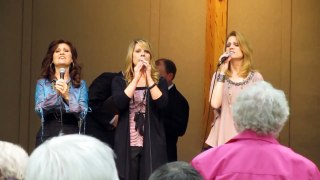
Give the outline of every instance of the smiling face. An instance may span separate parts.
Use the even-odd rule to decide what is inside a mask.
[[[53,54],[53,62],[56,67],[67,67],[71,64],[73,60],[72,59],[72,55],[71,50],[69,45],[64,43],[59,43]]]

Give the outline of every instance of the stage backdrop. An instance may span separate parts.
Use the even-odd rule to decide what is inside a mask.
[[[76,45],[83,68],[83,78],[88,84],[101,73],[106,71],[117,72],[124,66],[124,60],[129,42],[134,38],[141,37],[150,40],[155,54],[155,58],[164,57],[170,58],[176,62],[178,70],[175,81],[178,88],[188,100],[190,105],[190,122],[186,134],[179,140],[179,159],[187,161],[200,152],[204,136],[203,115],[205,106],[204,101],[208,96],[204,93],[205,83],[210,80],[205,78],[205,67],[206,17],[209,1],[203,0],[128,0],[124,1],[78,0],[58,0],[54,1],[38,0],[16,0],[6,1],[2,0],[0,4],[0,80],[1,84],[0,93],[2,95],[0,109],[0,139],[20,144],[30,152],[34,149],[35,135],[40,125],[40,119],[34,114],[34,90],[36,81],[39,75],[40,65],[45,52],[50,41],[59,38],[68,39]],[[320,124],[318,112],[320,111],[318,73],[320,66],[320,44],[320,26],[319,15],[320,0],[307,0],[303,1],[295,0],[229,0],[227,18],[226,31],[239,30],[248,38],[254,50],[255,67],[263,74],[265,79],[279,88],[284,89],[290,101],[291,113],[290,120],[280,137],[280,141],[313,160],[320,166],[320,146],[319,135]]]
[[[189,126],[185,135],[179,143],[179,159],[189,160],[200,151],[201,141],[203,102],[205,27],[206,0],[195,1],[175,0],[127,0],[123,1],[81,0],[58,0],[54,1],[42,0],[13,0],[11,1],[0,1],[0,54],[1,64],[0,68],[2,101],[0,109],[0,139],[22,144],[30,153],[34,147],[36,133],[40,126],[40,120],[34,112],[34,94],[36,81],[39,76],[41,62],[50,41],[60,38],[70,40],[76,46],[79,53],[79,58],[83,66],[83,78],[89,86],[93,79],[103,72],[119,72],[124,66],[124,61],[129,43],[134,39],[141,37],[150,41],[153,48],[154,58],[166,57],[175,61],[178,69],[175,81],[177,87],[190,103],[190,113]]]
[[[252,45],[254,53],[253,57],[255,66],[264,77],[265,80],[270,82],[276,87],[284,90],[289,101],[290,108],[290,118],[288,122],[279,137],[280,142],[290,147],[294,150],[310,159],[320,166],[320,141],[318,140],[320,136],[320,123],[319,119],[320,101],[318,77],[318,73],[320,66],[320,42],[317,40],[320,39],[320,22],[319,18],[320,12],[318,9],[320,6],[320,1],[316,0],[298,1],[300,0],[243,0],[239,1],[235,0],[208,0],[208,4],[215,3],[215,7],[223,3],[227,3],[227,32],[234,30],[238,30],[244,34]],[[214,50],[219,50],[219,46],[215,44],[223,41],[215,38],[213,43],[210,38],[219,36],[224,29],[215,29],[211,27],[223,28],[223,23],[209,23],[207,22],[207,29],[212,30],[206,33],[207,43],[215,45]],[[214,16],[209,18],[221,19],[220,21],[224,19],[223,6],[216,12],[211,12]],[[210,71],[210,65],[216,64],[217,59],[212,59],[212,61],[206,61],[206,72]],[[206,48],[206,57],[215,55],[217,53],[210,54],[209,50],[213,48],[207,45]],[[211,123],[213,118],[204,121],[205,126]],[[205,99],[208,99],[208,93],[204,93]],[[211,79],[205,79],[206,84]],[[207,115],[203,118],[206,119]]]

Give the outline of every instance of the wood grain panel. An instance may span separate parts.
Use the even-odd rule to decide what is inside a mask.
[[[224,47],[227,29],[227,8],[228,0],[207,0],[207,6],[206,29],[206,44],[205,57],[204,92],[204,112],[203,116],[204,128],[203,146],[205,146],[204,142],[208,135],[210,131],[213,118],[213,112],[208,100],[209,100],[209,92],[211,79],[213,74],[216,69],[217,63],[218,63],[218,59],[223,51],[224,51]]]

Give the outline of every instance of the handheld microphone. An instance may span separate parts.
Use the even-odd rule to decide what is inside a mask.
[[[145,67],[144,63],[141,69],[141,71],[145,71],[146,69],[146,65]],[[139,59],[139,61],[143,62],[143,59]]]
[[[65,69],[66,68],[60,68],[60,79],[64,79]]]
[[[218,63],[218,67],[219,66],[225,62],[228,58],[234,54],[234,52],[228,52],[228,55],[224,57],[222,57],[220,62]]]

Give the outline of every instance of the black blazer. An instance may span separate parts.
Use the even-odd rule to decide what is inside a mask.
[[[117,73],[105,72],[98,76],[92,83],[89,88],[89,106],[92,111],[88,113],[86,118],[87,122],[86,127],[86,134],[93,136],[102,141],[108,144],[113,148],[114,144],[114,138],[115,128],[110,122],[113,118],[115,114],[118,114],[117,110],[112,103],[111,90],[111,84],[114,77],[119,76],[123,77],[121,72]]]
[[[169,97],[168,105],[162,113],[162,118],[163,116],[164,121],[166,136],[167,150],[168,158],[168,162],[177,161],[177,148],[176,146],[178,139],[179,136],[183,136],[185,134],[187,127],[189,115],[189,105],[187,101],[183,95],[178,91],[175,85],[168,91],[168,99]]]

